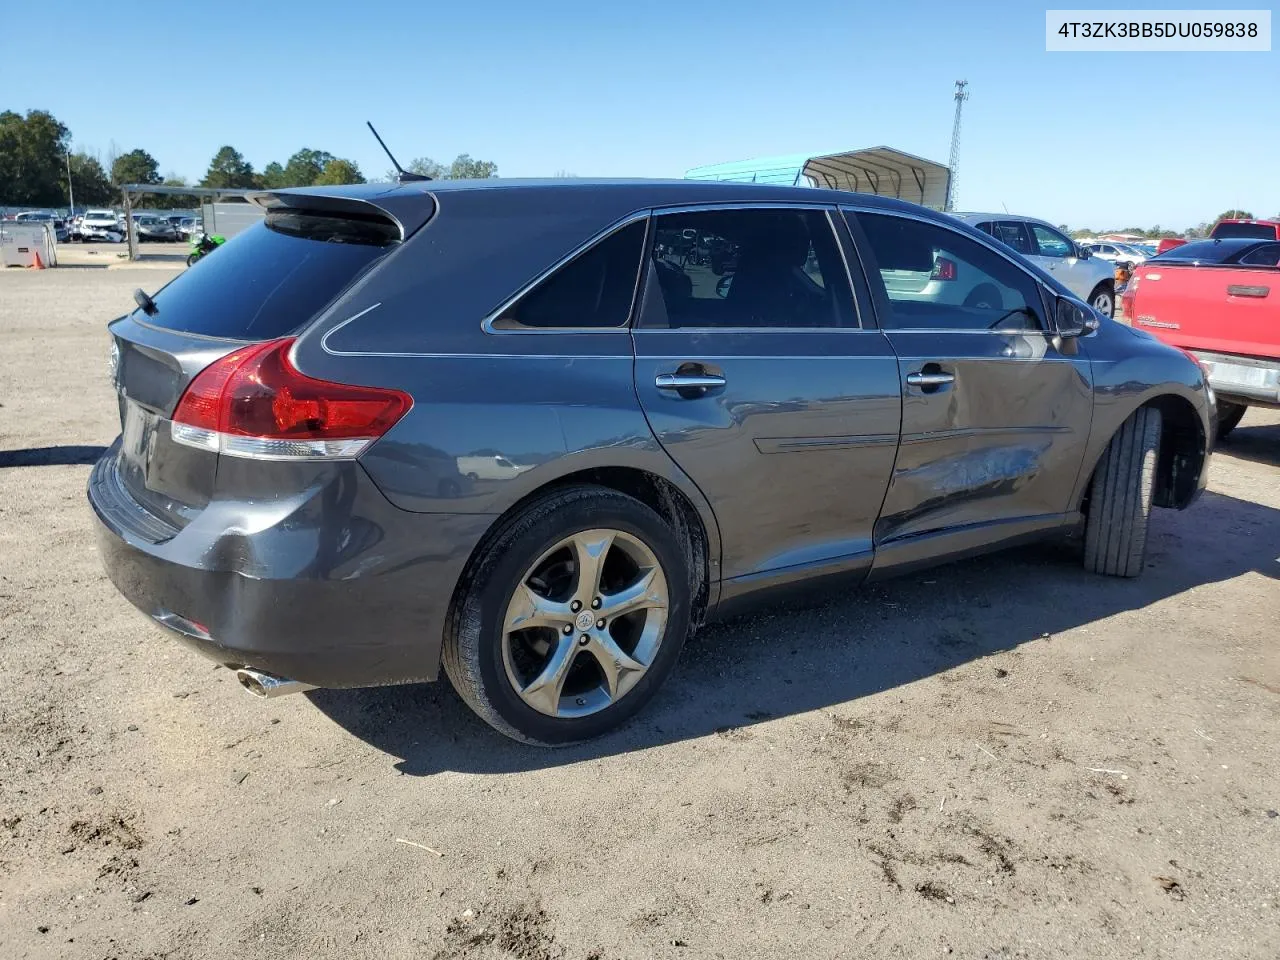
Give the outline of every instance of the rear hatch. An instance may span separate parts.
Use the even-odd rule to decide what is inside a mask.
[[[1147,330],[1176,345],[1197,350],[1262,357],[1280,357],[1280,268],[1167,264],[1156,258],[1134,272],[1133,322],[1136,327]]]
[[[169,421],[185,390],[202,370],[239,347],[296,334],[357,279],[378,264],[400,241],[404,227],[392,217],[350,211],[326,197],[328,209],[320,211],[275,205],[262,221],[233,238],[152,295],[152,306],[110,323],[112,363],[122,430],[113,470],[97,471],[109,501],[124,505],[126,517],[140,507],[144,513],[134,531],[157,541],[189,523],[212,498],[219,454],[173,441]]]

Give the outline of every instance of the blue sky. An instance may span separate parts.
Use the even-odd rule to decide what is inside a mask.
[[[22,57],[0,57],[0,109],[48,109],[72,129],[77,149],[144,148],[156,156],[162,171],[199,179],[217,147],[230,142],[259,169],[305,145],[352,158],[372,177],[389,166],[363,125],[371,119],[403,162],[423,154],[446,162],[462,151],[498,163],[501,175],[680,176],[692,166],[755,156],[886,144],[946,163],[949,150],[955,79],[968,79],[957,200],[961,209],[1007,209],[1077,226],[1161,225],[1182,228],[1239,205],[1262,217],[1280,212],[1280,53],[1051,54],[1044,51],[1044,5],[1026,3],[692,2],[609,3],[605,0],[337,3],[328,0],[195,3],[126,1],[110,4],[46,1],[7,4],[4,34],[22,40]]]

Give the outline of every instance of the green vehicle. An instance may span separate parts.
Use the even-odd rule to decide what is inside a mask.
[[[211,235],[203,233],[198,233],[192,237],[192,251],[188,256],[186,262],[189,267],[227,241],[223,235]]]

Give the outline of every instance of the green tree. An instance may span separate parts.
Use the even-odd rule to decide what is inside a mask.
[[[356,164],[352,161],[340,158],[330,158],[314,182],[315,185],[335,185],[365,183],[365,179]]]
[[[135,149],[116,158],[111,170],[111,182],[117,186],[128,184],[157,184],[161,182],[157,162],[147,151],[140,149]]]
[[[202,186],[214,188],[253,188],[258,184],[251,164],[236,150],[229,145],[221,147],[215,155],[201,184]]]
[[[1237,219],[1250,220],[1255,219],[1253,213],[1238,209],[1230,209],[1216,216],[1214,223],[1215,224],[1223,220],[1230,219]]]
[[[497,166],[495,162],[474,160],[469,154],[460,154],[448,167],[428,157],[419,157],[410,162],[407,167],[408,172],[424,175],[434,179],[469,179],[497,177]],[[393,182],[399,174],[394,170],[388,170],[384,178]]]
[[[78,206],[93,206],[107,204],[113,199],[114,192],[106,172],[97,158],[84,152],[78,152],[70,155],[69,162],[74,198]]]
[[[474,160],[470,155],[465,153],[459,155],[452,163],[449,173],[449,179],[483,179],[497,176],[497,164],[491,161]]]
[[[259,178],[261,186],[265,189],[277,189],[289,186],[285,180],[284,169],[280,163],[273,161],[264,168]]]
[[[70,139],[70,131],[47,111],[29,110],[24,116],[12,111],[0,112],[0,202],[20,205],[53,206],[66,202],[66,160]]]
[[[320,182],[320,178],[327,165],[335,159],[329,152],[303,148],[290,157],[283,170],[283,187],[310,186]]]

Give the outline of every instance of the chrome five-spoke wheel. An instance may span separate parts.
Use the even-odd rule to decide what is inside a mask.
[[[558,718],[584,717],[602,710],[626,696],[651,666],[663,640],[669,603],[667,580],[654,551],[635,536],[619,530],[601,528],[582,531],[565,538],[543,553],[526,571],[507,605],[502,630],[502,657],[507,679],[524,703],[541,714]]]
[[[615,489],[584,483],[557,488],[519,507],[497,523],[469,564],[447,623],[441,663],[466,704],[504,735],[529,743],[560,745],[588,739],[615,727],[642,709],[672,672],[689,628],[700,572],[697,540],[659,504],[655,506]]]

